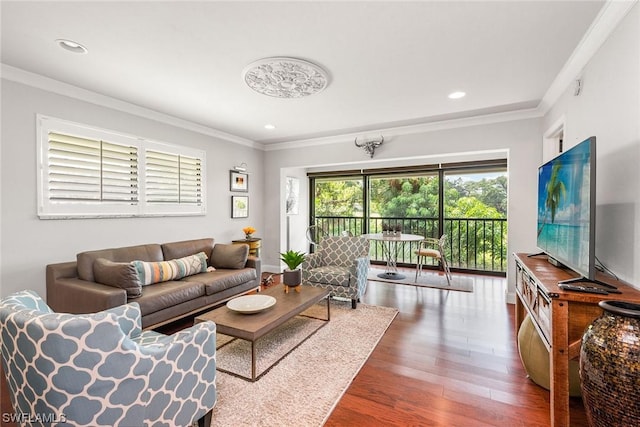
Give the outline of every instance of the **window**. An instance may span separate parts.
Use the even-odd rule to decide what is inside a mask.
[[[503,159],[485,161],[412,166],[406,167],[310,173],[310,224],[316,225],[328,235],[338,235],[345,231],[349,231],[356,235],[364,233],[380,233],[385,223],[406,233],[435,237],[447,234],[449,263],[455,268],[504,275],[507,267],[507,162]],[[397,254],[399,264],[410,265],[415,262],[415,245],[405,244]],[[382,244],[372,243],[370,255],[373,262],[385,260]]]
[[[43,219],[56,218],[171,215],[201,215],[205,213],[204,190],[204,165],[205,153],[200,150],[152,141],[43,116],[38,116],[39,171],[38,190],[38,216]]]
[[[137,147],[109,143],[107,142],[50,132],[48,136],[47,166],[48,170],[49,198],[53,201],[63,201],[74,202],[87,201],[133,203],[137,203],[138,199],[137,184]]]

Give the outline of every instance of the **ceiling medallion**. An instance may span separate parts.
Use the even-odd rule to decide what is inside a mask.
[[[259,93],[269,96],[281,98],[299,98],[315,94],[323,90],[328,84],[328,74],[319,66],[310,62],[295,58],[281,57],[273,57],[259,60],[248,65],[243,72],[243,79],[250,88]]]

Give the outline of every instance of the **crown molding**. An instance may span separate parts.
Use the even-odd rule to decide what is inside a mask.
[[[579,43],[544,95],[538,107],[538,109],[545,115],[556,101],[563,95],[566,90],[582,72],[584,68],[598,50],[617,27],[622,20],[628,13],[638,2],[638,0],[609,0],[604,5]]]
[[[294,141],[268,144],[264,145],[264,151],[273,151],[339,143],[369,134],[383,134],[388,137],[423,133],[467,127],[538,118],[542,117],[543,115],[538,108],[532,108],[506,112],[496,113],[456,119],[452,119],[413,125],[373,129],[332,136],[306,139]]]
[[[639,0],[608,0],[604,5],[579,43],[544,95],[537,108],[490,114],[458,119],[451,119],[412,125],[373,129],[326,137],[311,138],[277,143],[261,143],[220,131],[215,129],[106,96],[5,64],[1,64],[1,77],[5,79],[135,115],[168,124],[227,141],[260,150],[271,151],[338,143],[371,133],[395,136],[430,132],[465,127],[542,117],[563,94],[618,25]]]
[[[133,104],[88,90],[66,83],[1,63],[1,78],[76,99],[123,112],[174,126],[234,143],[261,150],[263,146],[251,140],[230,134],[205,126]]]

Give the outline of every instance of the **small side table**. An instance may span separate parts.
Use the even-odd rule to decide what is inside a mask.
[[[232,243],[235,244],[244,244],[249,246],[249,254],[253,256],[258,257],[260,256],[261,238],[249,238],[251,239],[247,239],[233,240]]]

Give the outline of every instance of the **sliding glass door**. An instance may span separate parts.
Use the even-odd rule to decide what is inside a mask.
[[[319,226],[322,234],[331,235],[339,235],[346,230],[354,235],[359,235],[365,232],[363,219],[364,215],[365,196],[364,187],[364,177],[358,176],[356,177],[343,177],[319,178],[312,181],[313,196],[311,200],[311,224]]]
[[[451,265],[460,269],[487,271],[506,271],[507,263],[507,186],[508,178],[506,168],[483,169],[456,171],[444,171],[444,229],[450,250]]]
[[[475,270],[503,274],[507,267],[506,245],[507,229],[506,211],[507,197],[507,176],[506,161],[481,164],[427,165],[422,167],[376,170],[365,170],[337,173],[310,174],[310,186],[313,190],[310,199],[311,209],[310,224],[318,225],[325,235],[338,235],[346,231],[356,235],[367,233],[380,233],[384,228],[427,237],[438,237],[447,234],[447,256],[452,267],[465,270]],[[417,243],[405,244],[397,264],[411,266],[416,262],[415,251]],[[371,252],[372,261],[384,261],[383,250],[374,243]]]

